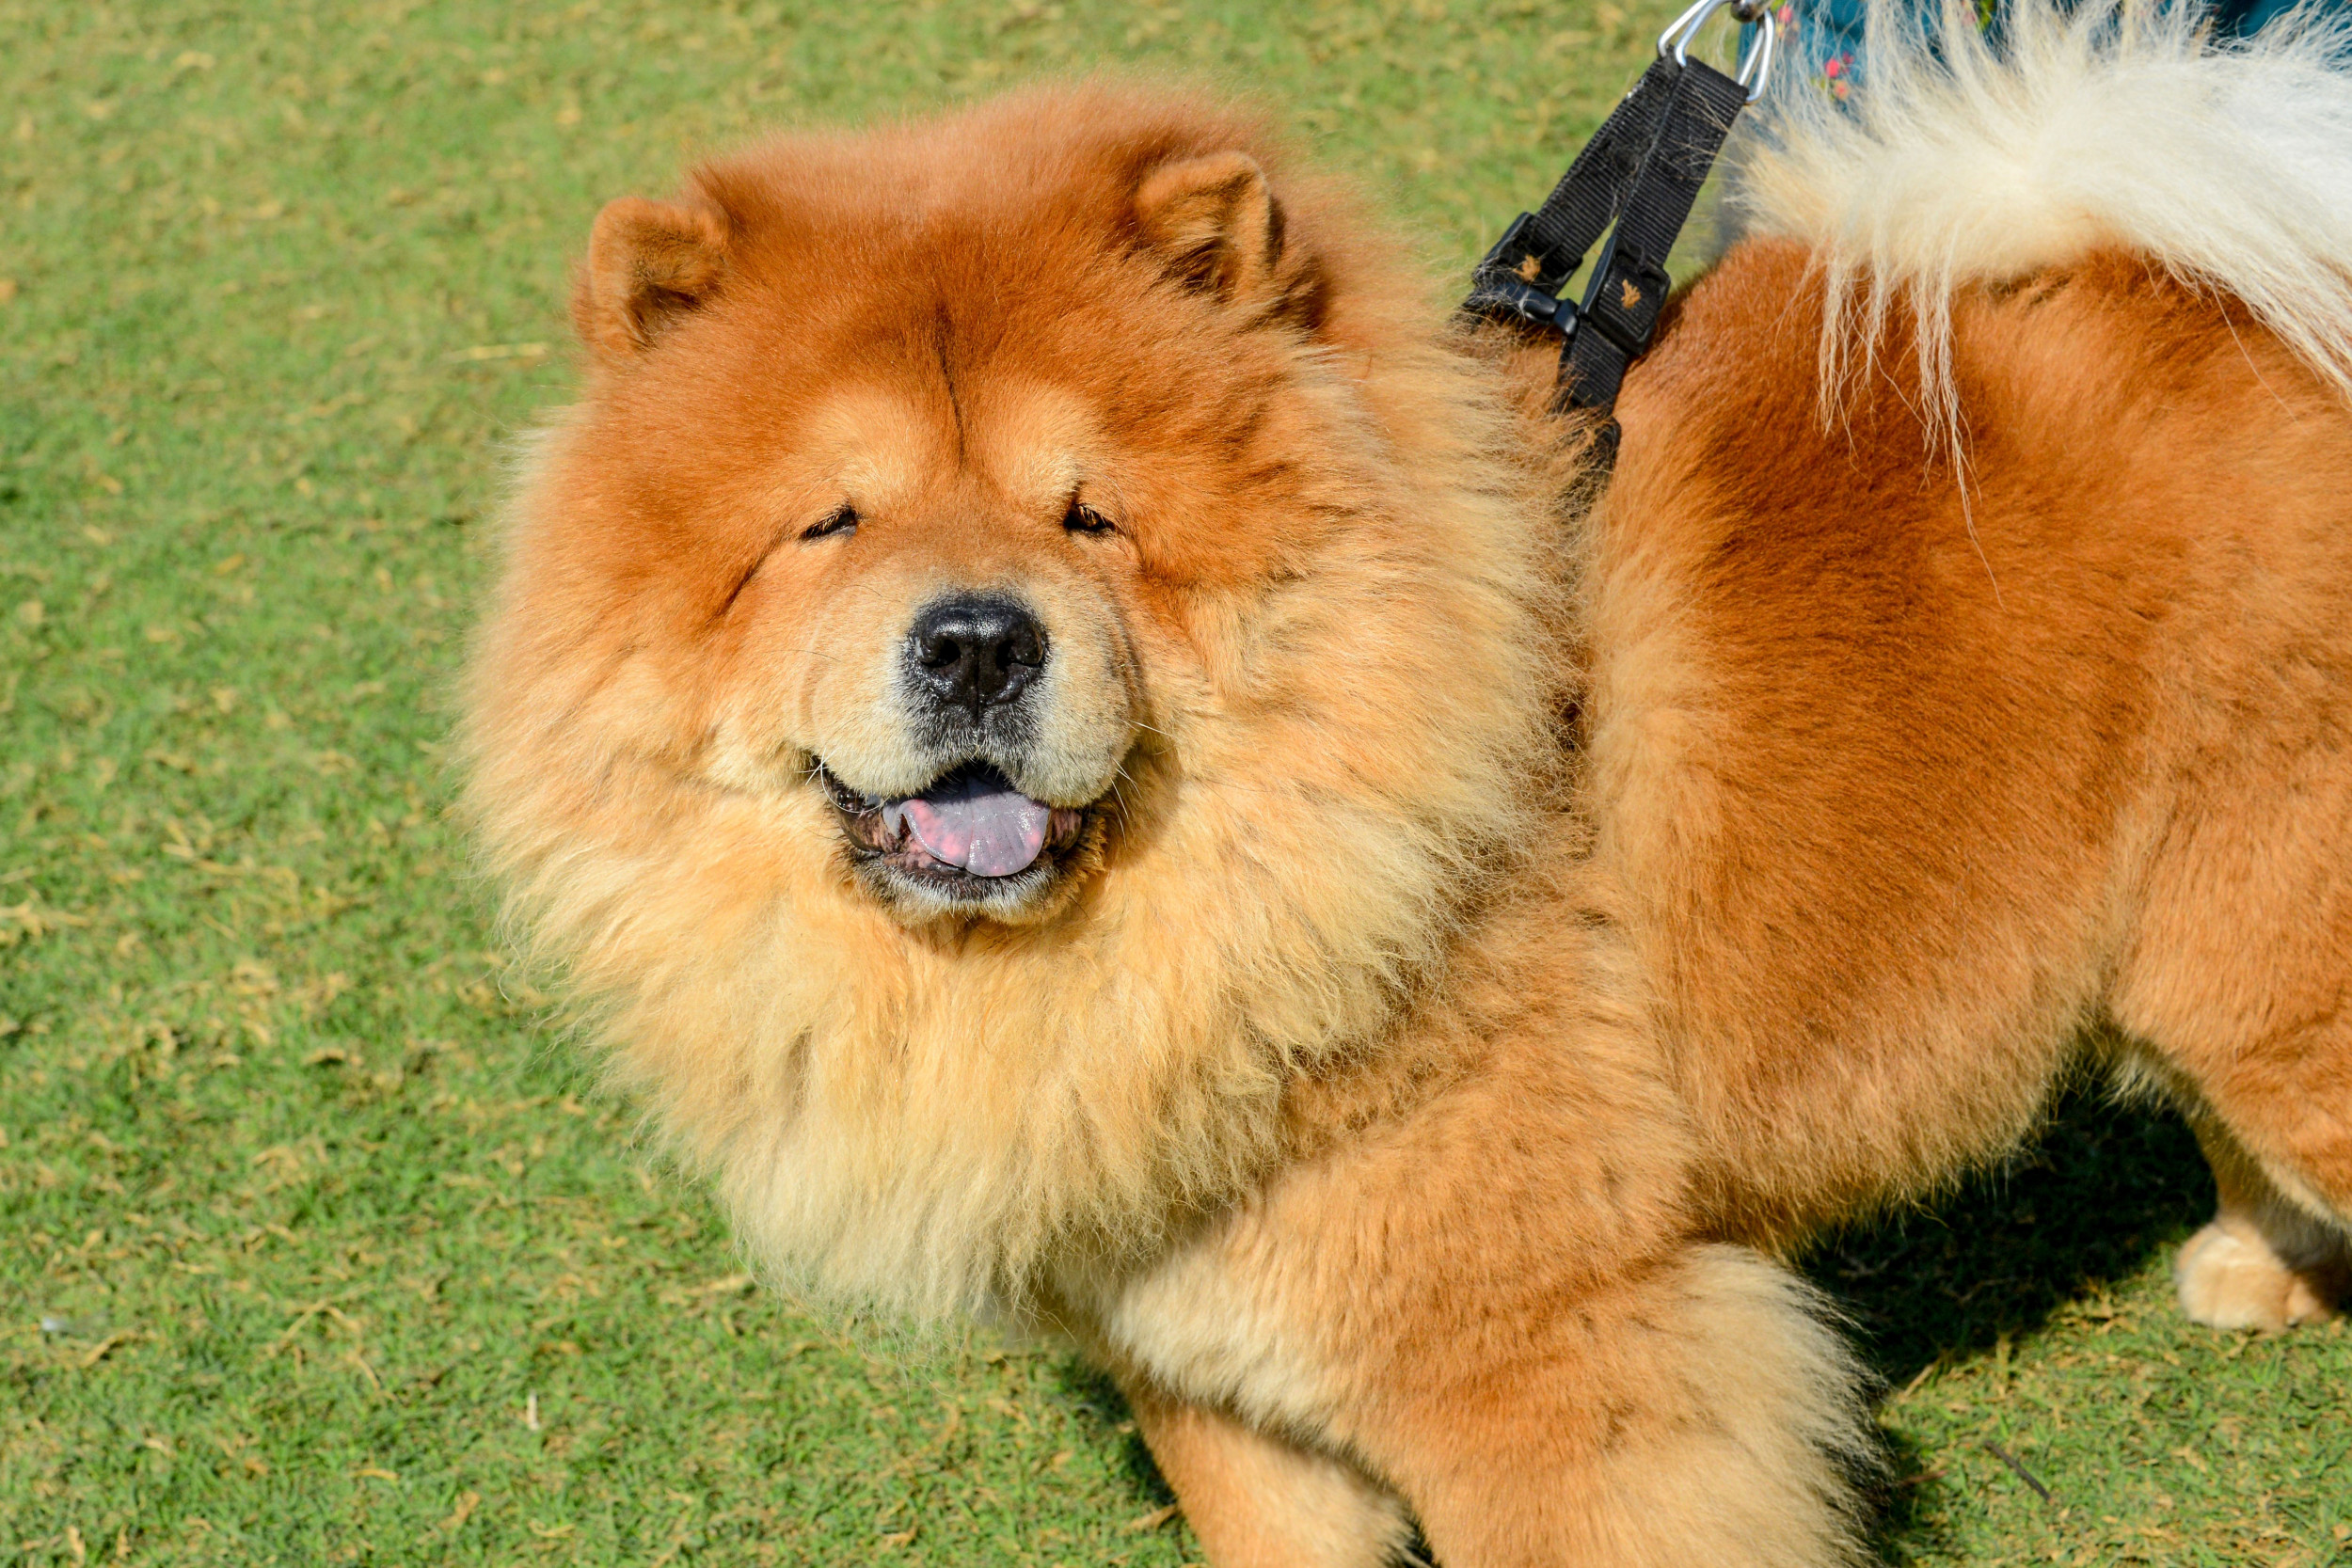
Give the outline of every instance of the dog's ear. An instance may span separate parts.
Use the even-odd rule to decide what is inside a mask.
[[[1147,243],[1174,276],[1187,285],[1234,304],[1265,309],[1311,330],[1321,317],[1323,271],[1287,230],[1285,214],[1256,161],[1240,151],[1225,151],[1162,164],[1144,174],[1134,198],[1135,219]]]
[[[724,214],[709,203],[670,204],[626,197],[605,205],[594,224],[587,261],[576,282],[572,305],[575,326],[584,342],[608,361],[622,361],[643,351],[681,316],[706,304],[722,285],[727,267],[728,227]]]

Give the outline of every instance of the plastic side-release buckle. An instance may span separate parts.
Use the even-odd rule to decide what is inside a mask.
[[[1555,296],[1573,270],[1554,271],[1528,240],[1534,214],[1521,212],[1487,253],[1473,275],[1472,289],[1462,309],[1500,322],[1531,325],[1541,329],[1565,330],[1573,317],[1573,308]]]

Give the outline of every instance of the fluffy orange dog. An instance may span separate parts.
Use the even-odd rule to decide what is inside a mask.
[[[1451,338],[1426,287],[1245,125],[1198,103],[1098,90],[1038,95],[876,136],[786,140],[698,171],[680,202],[618,201],[599,217],[574,305],[592,379],[533,455],[470,690],[471,808],[528,932],[597,1002],[616,1057],[776,1267],[822,1291],[914,1313],[982,1311],[1068,1334],[1113,1371],[1218,1568],[1375,1568],[1419,1527],[1446,1565],[1828,1564],[1854,1557],[1848,1475],[1867,1456],[1851,1364],[1775,1254],[1823,1220],[1923,1190],[2020,1136],[2086,1037],[2190,1113],[2216,1159],[2223,1210],[2182,1257],[2183,1300],[2206,1322],[2280,1324],[2327,1309],[2352,1197],[2352,83],[2310,39],[2210,53],[2185,12],[2116,26],[2087,8],[2074,26],[2020,8],[2008,59],[1882,43],[1862,118],[1788,108],[1747,171],[1751,236],[1692,293],[1625,394],[1620,467],[1589,515],[1580,432],[1542,419],[1550,356]]]

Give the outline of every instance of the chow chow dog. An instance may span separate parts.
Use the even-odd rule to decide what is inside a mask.
[[[1782,1256],[1821,1224],[1921,1193],[2017,1141],[2085,1053],[2185,1109],[2215,1163],[2221,1212],[2180,1258],[2182,1301],[2201,1321],[2278,1326],[2330,1308],[2352,1201],[2352,78],[2315,33],[2214,49],[2189,11],[2102,15],[2016,11],[2003,50],[1882,36],[1858,112],[1784,104],[1747,154],[1743,239],[1678,304],[1621,400],[1621,454],[1604,488],[1591,421],[1550,412],[1551,349],[1454,325],[1398,246],[1239,116],[1200,99],[1112,85],[1044,90],[870,135],[790,136],[698,168],[675,201],[617,200],[597,217],[573,300],[587,386],[530,452],[468,694],[469,807],[526,940],[566,972],[617,1067],[776,1271],[824,1295],[923,1317],[972,1312],[1068,1338],[1111,1372],[1217,1568],[1375,1568],[1420,1534],[1446,1565],[1825,1564],[1856,1560],[1855,1482],[1871,1462],[1855,1366]]]

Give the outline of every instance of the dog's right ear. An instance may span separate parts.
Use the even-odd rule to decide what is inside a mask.
[[[594,224],[586,264],[577,279],[571,307],[575,326],[583,341],[609,362],[621,362],[644,351],[681,316],[706,304],[722,285],[727,267],[728,227],[724,214],[709,203],[671,204],[627,197],[605,205]]]

